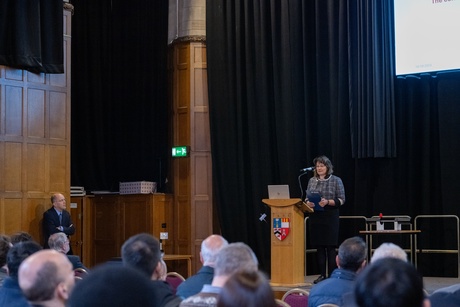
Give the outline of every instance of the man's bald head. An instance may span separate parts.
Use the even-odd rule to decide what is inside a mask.
[[[29,302],[38,303],[55,300],[61,302],[63,306],[66,300],[67,300],[74,285],[74,274],[72,264],[65,255],[54,250],[47,249],[35,253],[24,260],[19,269],[19,284],[25,296]]]
[[[224,247],[228,245],[228,241],[221,236],[213,234],[208,237],[202,242],[200,254],[203,265],[214,267],[214,266],[218,252]]]

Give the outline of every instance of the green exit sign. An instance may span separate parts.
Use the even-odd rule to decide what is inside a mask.
[[[188,147],[189,146],[177,146],[172,148],[172,157],[187,157],[189,152]]]

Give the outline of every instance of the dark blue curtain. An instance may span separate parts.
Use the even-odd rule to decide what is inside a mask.
[[[95,190],[119,191],[119,182],[144,180],[157,182],[159,191],[166,192],[164,185],[170,153],[168,138],[168,125],[167,53],[168,1],[98,1],[72,0],[75,10],[72,22],[72,108],[71,185],[82,186],[88,191]]]
[[[0,3],[0,65],[3,65],[28,70],[35,73],[64,73],[64,68],[63,61],[64,57],[63,52],[63,4],[62,0],[2,0]]]
[[[453,119],[460,115],[460,73],[419,76],[398,79],[393,75],[392,0],[339,1],[325,0],[291,1],[242,0],[207,0],[207,41],[209,96],[213,165],[214,193],[223,234],[231,241],[244,241],[254,248],[265,271],[270,270],[270,210],[260,201],[267,196],[267,184],[290,184],[291,197],[300,197],[310,174],[299,176],[299,169],[310,166],[315,156],[325,154],[333,161],[335,174],[344,180],[347,200],[341,211],[343,216],[406,215],[460,214],[455,191],[460,184],[458,179],[460,147],[457,142],[460,123]],[[457,260],[453,257],[441,262],[434,258],[426,260],[424,268],[441,270],[451,275]],[[425,242],[447,245],[449,240],[441,229],[425,230]],[[340,234],[356,235],[362,226],[352,225]],[[263,212],[268,215],[266,222],[258,219]],[[314,273],[314,267],[308,273]]]

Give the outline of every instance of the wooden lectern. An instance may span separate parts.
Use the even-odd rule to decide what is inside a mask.
[[[304,212],[314,212],[311,208],[307,206],[297,197],[292,199],[262,199],[263,203],[267,204],[271,209],[271,260],[271,278],[270,282],[272,286],[292,286],[296,287],[306,285],[305,280],[305,245],[304,222]]]

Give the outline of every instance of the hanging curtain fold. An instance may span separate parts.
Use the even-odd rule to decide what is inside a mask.
[[[28,70],[35,73],[64,73],[63,54],[63,4],[62,0],[2,0],[0,3],[0,65],[3,65]]]
[[[352,151],[353,158],[387,157],[386,158],[396,157],[396,148],[394,108],[394,62],[393,47],[394,43],[393,34],[393,0],[366,0],[358,1],[349,1],[348,13],[349,59],[350,116]]]

